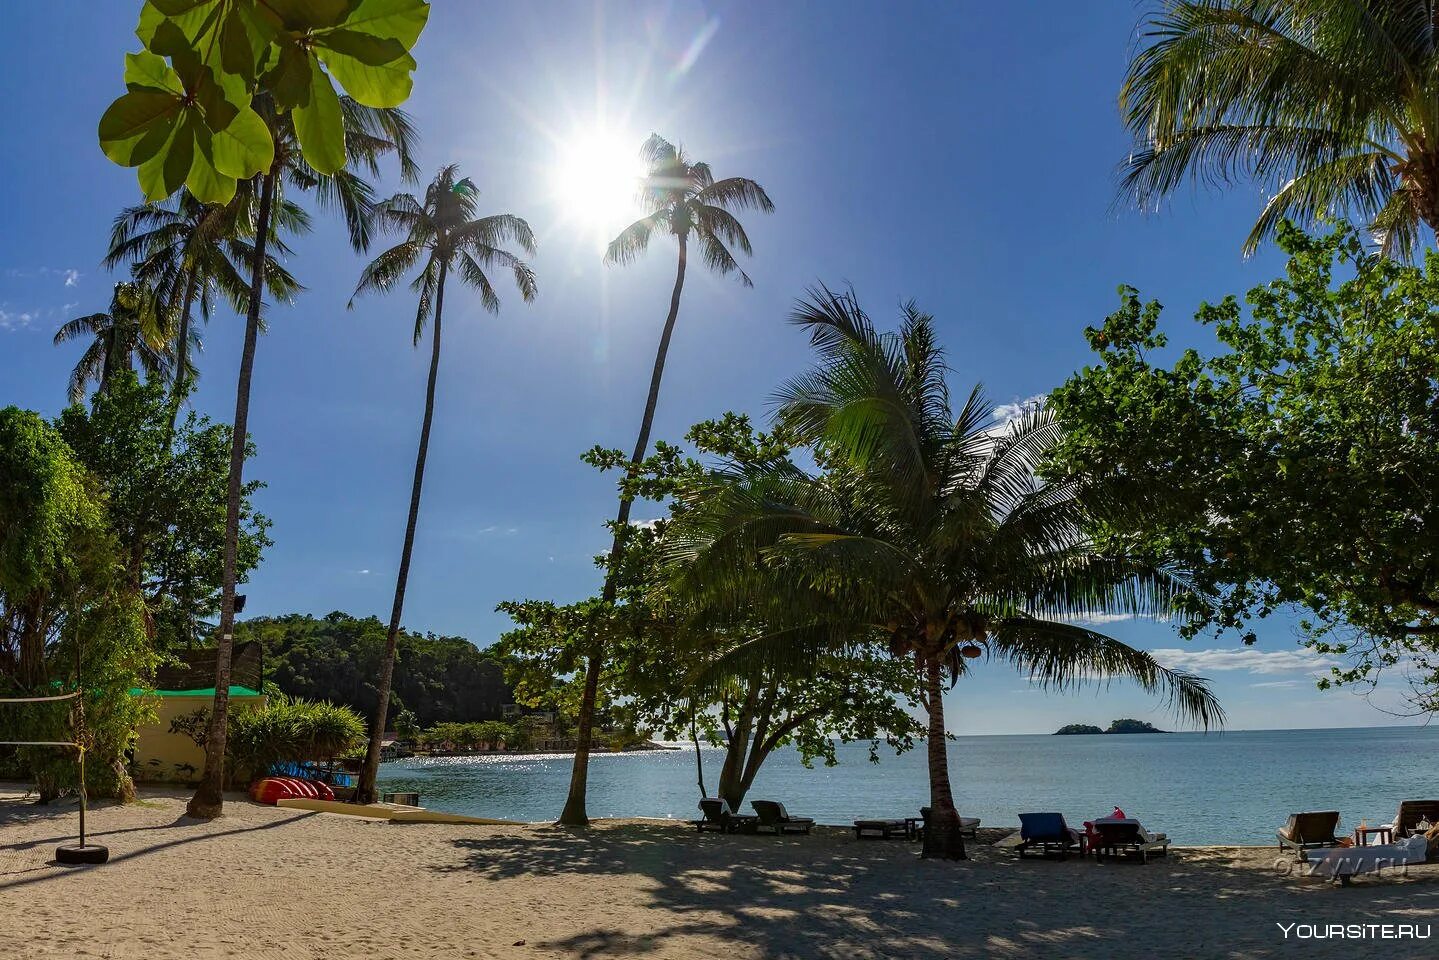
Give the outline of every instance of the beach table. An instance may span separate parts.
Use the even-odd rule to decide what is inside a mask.
[[[888,840],[896,836],[910,838],[911,830],[908,821],[904,819],[862,819],[853,821],[853,828],[857,839],[863,839],[867,838]]]

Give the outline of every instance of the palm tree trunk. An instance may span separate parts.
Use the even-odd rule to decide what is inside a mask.
[[[176,372],[172,382],[170,419],[166,436],[166,450],[170,448],[176,428],[179,411],[190,390],[188,364],[188,339],[192,318],[192,309],[196,288],[196,273],[193,267],[187,273],[181,317],[176,346]]]
[[[118,335],[116,327],[116,320],[112,317],[111,326],[105,335],[106,344],[104,361],[102,366],[100,381],[97,388],[97,394],[108,395],[112,380],[117,353]]]
[[[271,171],[264,175],[256,226],[256,235],[244,340],[238,379],[229,468],[219,633],[216,650],[215,693],[206,736],[204,769],[199,787],[187,806],[187,813],[193,817],[208,819],[219,816],[223,808],[229,692],[232,656],[239,517],[243,491],[243,473],[248,435],[247,431],[251,380],[262,305],[265,254],[278,169],[272,165]]]
[[[922,858],[967,859],[960,827],[959,816],[952,797],[947,760],[947,749],[941,681],[941,666],[938,656],[925,656],[925,682],[926,706],[929,716],[927,746],[930,786],[930,815],[924,830]]]
[[[592,741],[593,718],[604,652],[597,638],[588,659],[578,720],[577,741],[568,796],[558,822],[567,825],[584,825],[588,823],[586,804],[588,759]],[[658,346],[647,402],[631,463],[636,468],[646,455],[666,359],[679,308],[687,263],[687,247],[685,234],[678,235],[678,266],[669,311]],[[618,587],[615,576],[632,507],[632,499],[622,493],[620,501],[602,596],[606,605],[614,601]]]
[[[444,293],[448,262],[441,260],[436,293],[432,340],[432,352],[421,431],[413,480],[409,511],[384,654],[377,683],[378,701],[372,723],[366,758],[354,799],[358,803],[372,803],[376,798],[376,785],[382,740],[386,725],[396,652],[424,478],[434,407],[438,368],[441,352],[441,329]]]
[[[702,759],[695,715],[692,711],[690,726],[692,741],[695,751],[697,774],[697,782],[701,799],[707,797]]]

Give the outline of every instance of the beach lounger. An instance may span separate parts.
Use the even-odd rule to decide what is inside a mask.
[[[1424,836],[1417,835],[1390,844],[1380,845],[1342,847],[1329,850],[1308,859],[1308,875],[1336,881],[1345,886],[1354,875],[1370,872],[1378,872],[1395,867],[1426,863],[1428,842]]]
[[[752,805],[758,817],[757,830],[771,829],[775,834],[796,833],[809,834],[815,822],[812,818],[790,816],[782,803],[768,800],[754,800]]]
[[[741,822],[732,811],[727,801],[721,798],[704,798],[698,803],[703,815],[701,819],[690,821],[700,833],[708,829],[726,833],[736,832]]]
[[[1304,859],[1304,852],[1308,849],[1337,846],[1341,842],[1335,833],[1340,817],[1338,811],[1291,813],[1286,825],[1277,831],[1279,849],[1292,849],[1298,852],[1300,859]]]
[[[1407,800],[1402,802],[1393,821],[1385,826],[1390,829],[1394,840],[1402,839],[1410,836],[1421,821],[1426,821],[1432,825],[1439,825],[1439,800]]]
[[[1029,849],[1037,847],[1045,857],[1053,853],[1065,859],[1072,850],[1084,853],[1082,834],[1068,826],[1061,813],[1054,812],[1020,813],[1021,829],[1021,841],[1016,848],[1023,859]]]
[[[1117,856],[1128,853],[1137,853],[1141,862],[1146,863],[1149,856],[1166,856],[1169,840],[1165,834],[1149,834],[1136,819],[1102,818],[1092,822],[1094,836],[1089,839],[1089,851],[1095,853],[1097,860],[1107,856]]]
[[[960,816],[960,833],[962,837],[967,836],[973,839],[977,839],[977,830],[981,822],[980,818]],[[924,827],[928,825],[931,814],[931,807],[923,805],[920,809],[922,824],[916,824],[911,838],[918,840],[922,839]]]

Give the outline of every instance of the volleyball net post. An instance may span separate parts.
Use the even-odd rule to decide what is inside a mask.
[[[63,844],[56,849],[56,861],[62,864],[99,864],[108,861],[108,849],[102,845],[88,844],[86,835],[87,789],[85,772],[86,736],[81,674],[82,654],[81,645],[76,643],[76,689],[70,693],[39,697],[0,698],[0,706],[75,701],[72,711],[72,741],[0,741],[0,746],[68,748],[76,750],[78,778],[78,844]]]

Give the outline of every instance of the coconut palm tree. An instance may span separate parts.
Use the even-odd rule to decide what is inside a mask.
[[[931,817],[924,838],[924,856],[962,858],[965,854],[949,777],[943,693],[970,672],[970,659],[985,656],[1010,663],[1042,688],[1065,690],[1090,680],[1130,679],[1149,691],[1165,694],[1181,716],[1209,725],[1223,716],[1204,680],[1162,666],[1150,655],[1083,625],[1095,613],[1167,614],[1191,591],[1187,581],[1168,568],[1097,547],[1086,533],[1090,494],[1072,479],[1045,485],[1034,472],[1059,436],[1058,424],[1041,407],[999,430],[977,389],[955,415],[946,386],[947,369],[930,317],[907,305],[900,333],[878,333],[853,296],[821,289],[799,305],[794,319],[810,333],[819,355],[818,369],[787,384],[780,392],[780,422],[815,449],[823,472],[807,473],[789,462],[736,465],[688,497],[669,528],[667,553],[679,591],[712,609],[762,615],[771,627],[726,658],[737,676],[761,667],[786,671],[810,670],[825,652],[879,642],[921,671],[928,730]]]
[[[230,673],[233,650],[233,628],[239,525],[244,486],[243,469],[246,454],[250,388],[257,339],[261,324],[262,292],[266,277],[267,247],[286,186],[314,192],[322,208],[339,209],[345,221],[353,248],[364,250],[370,241],[373,189],[355,168],[378,177],[380,158],[394,153],[404,179],[413,180],[416,168],[411,154],[416,137],[408,116],[402,110],[368,108],[347,97],[340,97],[348,165],[332,176],[320,175],[303,157],[290,113],[278,111],[267,93],[253,99],[252,106],[268,124],[276,153],[269,170],[256,176],[248,187],[258,195],[253,224],[246,232],[255,238],[250,266],[245,329],[238,377],[227,492],[226,530],[222,562],[222,586],[216,657],[215,695],[208,723],[202,779],[186,808],[189,815],[207,820],[222,813]]]
[[[1133,150],[1123,165],[1123,190],[1142,207],[1151,207],[1189,179],[1222,186],[1244,177],[1257,182],[1271,194],[1244,247],[1250,252],[1286,218],[1304,224],[1327,214],[1357,216],[1374,232],[1385,254],[1407,256],[1419,245],[1420,224],[1439,231],[1439,44],[1433,3],[1424,0],[1163,0],[1140,28],[1141,40],[1118,98],[1123,117],[1134,136]]]
[[[249,286],[245,276],[254,254],[253,236],[245,233],[254,223],[255,194],[249,181],[241,184],[234,199],[225,206],[204,205],[184,189],[166,201],[127,207],[113,221],[109,252],[103,262],[109,268],[132,263],[135,275],[155,288],[172,319],[178,318],[174,349],[175,359],[171,390],[171,430],[196,375],[190,353],[195,305],[207,322],[219,294],[238,312],[246,313]],[[282,255],[290,252],[281,238],[286,233],[297,234],[309,230],[309,217],[300,206],[286,200],[276,205],[268,246]],[[266,285],[273,299],[288,303],[301,288],[273,254],[266,257]]]
[[[107,392],[113,376],[118,370],[139,368],[148,378],[164,377],[169,371],[171,360],[171,334],[160,298],[152,288],[140,281],[126,281],[115,284],[108,312],[95,313],[70,320],[59,328],[52,341],[57,345],[83,338],[93,338],[73,369],[68,390],[70,403],[83,401],[91,382],[97,383],[99,392]]]
[[[443,166],[427,189],[423,201],[403,192],[375,206],[377,226],[404,232],[406,239],[377,256],[363,271],[354,296],[370,291],[388,292],[423,259],[423,267],[410,286],[419,295],[412,342],[419,347],[427,320],[432,320],[430,366],[408,514],[385,649],[376,686],[378,701],[371,728],[369,745],[356,796],[357,802],[373,802],[383,733],[386,726],[394,664],[426,466],[440,357],[445,286],[452,268],[461,282],[478,290],[481,303],[490,313],[498,314],[501,302],[485,270],[498,268],[510,271],[524,301],[533,301],[538,285],[532,268],[501,245],[511,241],[532,256],[536,250],[533,233],[525,220],[508,213],[477,217],[478,192],[469,178],[457,179],[457,165]]]
[[[706,266],[722,275],[736,274],[746,287],[753,284],[734,256],[733,249],[752,256],[751,243],[733,210],[773,211],[773,204],[763,188],[753,180],[737,177],[715,180],[708,164],[688,157],[682,150],[654,133],[642,145],[641,156],[648,167],[637,194],[646,214],[623,230],[608,246],[604,260],[612,264],[627,264],[637,259],[657,233],[674,237],[677,245],[677,271],[666,319],[661,333],[644,411],[630,464],[636,467],[646,455],[667,354],[678,315],[691,242],[697,246]],[[570,786],[560,823],[580,826],[588,822],[586,807],[587,772],[597,694],[603,662],[603,649],[596,649],[589,655],[577,727],[577,743]],[[618,567],[633,500],[622,491],[602,596],[606,603],[613,602],[617,591],[613,571]]]

